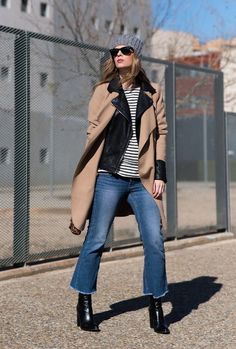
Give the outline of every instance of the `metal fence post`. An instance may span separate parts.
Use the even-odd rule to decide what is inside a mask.
[[[29,143],[30,145],[29,134],[30,107],[29,98],[29,40],[26,32],[22,32],[16,35],[15,44],[15,146],[15,156],[14,179],[14,221],[13,254],[15,264],[23,264],[27,261],[29,254],[29,178],[30,174],[29,159]]]
[[[216,139],[216,160],[215,164],[216,174],[216,196],[217,218],[217,231],[224,231],[228,229],[228,180],[227,176],[226,143],[226,129],[224,113],[223,90],[223,73],[219,72],[215,77],[215,81],[214,85],[215,89],[215,115],[216,121],[215,125]]]
[[[177,237],[177,232],[178,228],[177,221],[177,188],[176,165],[176,135],[175,94],[175,63],[167,65],[165,72],[165,95],[166,113],[168,126],[167,149],[167,176],[168,180],[167,187],[167,209],[168,229],[166,237],[169,238]]]
[[[224,111],[225,127],[226,145],[226,167],[227,185],[227,200],[228,204],[227,221],[227,230],[231,232],[232,228],[231,223],[231,199],[230,201],[231,195],[230,191],[231,185],[230,167],[229,152],[229,140],[228,121],[228,113]]]

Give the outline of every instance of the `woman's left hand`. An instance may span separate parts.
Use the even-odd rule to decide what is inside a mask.
[[[154,198],[158,198],[165,190],[165,182],[161,180],[154,180],[153,187],[153,196]]]

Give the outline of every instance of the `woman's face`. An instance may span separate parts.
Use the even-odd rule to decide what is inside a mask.
[[[121,70],[124,69],[130,68],[132,64],[134,54],[132,53],[129,55],[124,55],[120,50],[114,58],[114,61],[116,68]],[[119,45],[114,48],[120,48],[125,47],[125,45]]]

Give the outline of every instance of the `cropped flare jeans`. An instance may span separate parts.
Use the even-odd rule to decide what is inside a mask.
[[[88,229],[71,281],[70,286],[80,293],[89,294],[95,293],[97,289],[97,280],[101,257],[106,239],[115,215],[118,206],[121,200],[125,197],[132,208],[137,221],[141,239],[143,243],[144,255],[143,284],[143,295],[152,295],[157,298],[165,295],[168,290],[166,275],[164,243],[162,233],[160,227],[160,214],[158,206],[150,193],[145,188],[139,179],[122,177],[111,173],[100,172],[97,176],[91,214]]]

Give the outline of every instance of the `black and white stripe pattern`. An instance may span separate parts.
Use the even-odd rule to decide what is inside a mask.
[[[138,164],[138,159],[139,151],[137,139],[136,134],[136,114],[137,104],[139,96],[140,91],[140,87],[138,87],[130,90],[128,89],[124,89],[124,92],[126,96],[129,105],[132,123],[132,136],[129,142],[119,169],[117,173],[122,176],[127,177],[135,177],[135,178],[139,177]]]

